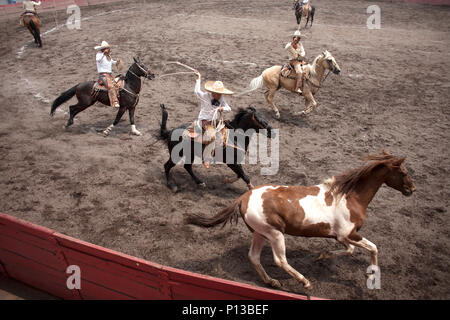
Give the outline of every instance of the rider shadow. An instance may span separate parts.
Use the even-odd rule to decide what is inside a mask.
[[[177,166],[172,170],[178,170],[171,172],[171,178],[177,187],[177,193],[193,194],[206,193],[209,195],[232,200],[236,200],[236,195],[241,195],[248,190],[244,182],[240,179],[232,184],[228,184],[222,181],[224,178],[233,176],[232,172],[224,175],[222,174],[206,174],[203,171],[199,173],[199,168],[203,166],[203,164],[193,165],[193,169],[198,177],[206,184],[206,187],[201,187],[195,184],[195,183],[182,165]],[[215,164],[211,164],[209,171],[213,171]],[[165,185],[165,177],[163,173],[161,178]],[[229,194],[229,198],[225,196]]]
[[[354,257],[347,259],[315,261],[318,256],[316,252],[301,249],[287,250],[286,254],[290,265],[305,276],[313,285],[313,290],[305,290],[302,284],[299,283],[286,272],[280,268],[274,263],[272,253],[270,246],[266,244],[261,255],[261,264],[269,275],[273,278],[279,280],[282,286],[279,290],[303,295],[314,295],[314,288],[326,283],[330,283],[349,288],[351,290],[356,290],[356,294],[362,293],[362,289],[358,287],[361,285],[354,281],[339,278],[337,265],[350,264],[355,268],[363,267],[364,263],[361,261],[358,266],[354,266]],[[176,267],[184,269],[196,270],[198,265],[203,270],[199,273],[215,274],[218,277],[251,284],[266,288],[272,288],[263,282],[250,262],[248,258],[249,245],[245,245],[237,246],[227,251],[219,257],[206,260],[189,260]]]

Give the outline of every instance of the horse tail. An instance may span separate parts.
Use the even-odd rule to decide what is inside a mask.
[[[240,96],[248,93],[258,89],[262,87],[264,83],[263,74],[259,75],[261,76],[252,79],[249,85],[245,91],[238,94],[235,96]]]
[[[206,228],[210,228],[222,223],[224,227],[228,222],[232,223],[234,221],[236,225],[239,217],[240,205],[242,201],[242,196],[236,200],[229,206],[221,210],[217,214],[210,218],[195,214],[189,214],[185,219],[186,224],[191,224]]]
[[[311,18],[314,19],[315,9],[315,7],[313,6],[311,6],[312,10],[311,8]]]
[[[33,20],[31,19],[30,18],[29,24],[30,26],[33,31],[33,36],[36,37],[38,36],[39,32],[38,33],[37,28]]]
[[[169,130],[167,130],[167,125],[168,113],[166,108],[164,104],[160,104],[160,105],[162,112],[162,118],[160,130],[160,137],[164,139],[167,139],[169,136]]]
[[[75,95],[78,84],[64,92],[57,98],[56,98],[52,104],[50,115],[51,116],[53,116],[56,109],[57,108],[61,105],[66,102],[70,99]]]

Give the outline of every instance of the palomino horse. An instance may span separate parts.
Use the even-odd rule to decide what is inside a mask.
[[[125,111],[129,110],[129,115],[131,127],[131,133],[135,135],[142,135],[136,128],[134,122],[134,114],[136,106],[139,100],[139,95],[141,88],[141,76],[151,80],[155,75],[148,69],[142,65],[139,58],[134,58],[134,62],[129,68],[125,76],[123,88],[120,89],[119,98],[120,107],[116,116],[114,123],[102,132],[106,137],[110,132],[114,126],[118,124]],[[75,95],[78,99],[78,103],[69,107],[70,112],[70,116],[66,124],[66,128],[72,125],[75,116],[80,112],[91,106],[97,101],[109,106],[110,104],[107,90],[103,90],[94,95],[94,85],[96,81],[90,81],[78,84],[61,94],[52,104],[50,115],[53,116],[56,108],[70,99]]]
[[[378,263],[377,246],[357,233],[365,221],[367,207],[383,183],[409,197],[415,190],[415,186],[403,163],[405,158],[399,158],[388,154],[383,151],[381,155],[370,155],[365,159],[371,161],[358,169],[351,170],[327,180],[323,183],[315,186],[275,186],[271,185],[261,186],[247,192],[239,198],[231,205],[210,218],[194,215],[187,216],[187,223],[193,224],[204,227],[212,227],[221,223],[225,225],[228,221],[237,221],[239,214],[253,234],[253,238],[248,257],[258,273],[265,283],[274,287],[280,287],[280,283],[267,275],[260,262],[260,255],[266,239],[271,245],[275,263],[307,288],[311,288],[311,283],[287,263],[284,234],[306,237],[320,237],[333,238],[345,246],[346,250],[340,250],[320,255],[319,259],[352,254],[356,245],[367,250],[371,253],[371,270],[376,270]]]
[[[299,114],[303,115],[307,114],[317,107],[317,103],[314,98],[326,76],[325,75],[326,69],[335,74],[339,74],[341,70],[335,59],[328,51],[325,51],[315,58],[312,64],[305,65],[303,67],[309,75],[303,79],[303,85],[302,92],[305,99],[306,109]],[[239,96],[255,90],[262,87],[264,83],[268,89],[264,94],[267,101],[274,111],[276,118],[280,117],[279,111],[273,100],[276,91],[282,87],[292,92],[297,93],[294,91],[295,85],[295,71],[294,71],[294,76],[285,77],[281,76],[282,66],[276,65],[264,70],[260,76],[251,80],[249,87],[243,92],[239,94]]]
[[[25,13],[23,17],[23,22],[33,36],[36,43],[38,47],[42,47],[42,43],[40,35],[40,26],[38,17],[35,14],[31,13]]]
[[[231,122],[225,122],[226,127],[233,130],[234,139],[230,139],[230,135],[228,135],[228,142],[222,145],[223,149],[221,153],[224,159],[219,159],[236,173],[236,177],[230,179],[224,178],[224,183],[232,183],[236,181],[240,178],[245,181],[249,189],[253,188],[249,178],[244,172],[241,164],[249,145],[251,137],[254,132],[258,133],[262,130],[266,130],[267,137],[273,137],[272,129],[268,123],[259,115],[255,108],[250,106],[246,109],[240,109]],[[185,124],[169,131],[166,126],[168,115],[165,105],[161,104],[162,112],[162,119],[160,135],[167,142],[170,158],[164,165],[167,185],[174,193],[177,189],[176,186],[170,184],[170,170],[177,164],[173,161],[172,154],[173,149],[183,142],[183,136],[172,137],[176,129],[180,132],[187,128],[190,124]],[[202,157],[205,145],[196,148],[195,145],[201,142],[188,141],[190,153],[190,157],[183,155],[183,149],[179,150],[178,154],[180,158],[184,156],[191,161],[185,161],[184,167],[198,186],[204,187],[207,185],[195,175],[192,169],[192,165],[194,162],[195,156]]]
[[[309,3],[303,6],[298,2],[295,2],[294,5],[295,14],[298,26],[298,29],[300,29],[301,20],[302,16],[307,18],[306,25],[305,23],[305,28],[306,28],[310,18],[311,18],[311,22],[310,27],[312,27],[315,11],[315,7],[310,5]]]

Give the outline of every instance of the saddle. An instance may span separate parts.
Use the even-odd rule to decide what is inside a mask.
[[[281,76],[285,78],[294,79],[295,81],[296,77],[296,73],[294,67],[289,63],[285,63],[287,64],[284,64],[281,70]]]
[[[213,142],[226,144],[228,139],[228,128],[225,126],[219,126],[218,128],[214,128],[212,125],[208,125],[204,128],[200,125],[199,125],[198,121],[194,121],[193,123],[186,128],[183,134],[183,138],[189,139],[195,142],[201,143],[204,145],[208,145]],[[217,141],[215,136],[219,134],[223,141]]]
[[[280,74],[283,77],[291,79],[296,79],[296,73],[294,67],[289,63],[287,63],[282,66],[282,68]],[[302,76],[304,80],[305,79],[309,78],[310,70],[304,66],[308,65],[304,59],[301,63]]]
[[[93,87],[93,91],[97,92],[102,91],[108,91],[107,86],[106,79],[103,77],[99,77],[99,78],[95,83]],[[121,75],[117,75],[113,80],[113,84],[116,88],[118,90],[122,89],[124,86],[124,80],[125,78]]]

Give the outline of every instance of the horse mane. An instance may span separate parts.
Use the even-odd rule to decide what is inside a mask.
[[[358,168],[346,171],[342,174],[336,176],[331,179],[325,181],[324,184],[328,185],[331,192],[336,195],[343,195],[348,194],[355,190],[360,180],[366,177],[376,168],[382,165],[384,165],[398,158],[394,156],[389,154],[388,154],[383,150],[383,154],[375,154],[367,156],[363,159],[370,162]]]
[[[253,107],[250,107],[246,108],[239,108],[237,113],[236,114],[234,118],[234,120],[237,124],[240,121],[243,116],[249,113],[249,111],[254,111],[254,107],[252,110],[251,108]]]
[[[321,54],[316,57],[311,65],[310,69],[311,77],[315,77],[316,75],[315,69],[316,67],[317,62],[322,55],[323,54]]]

